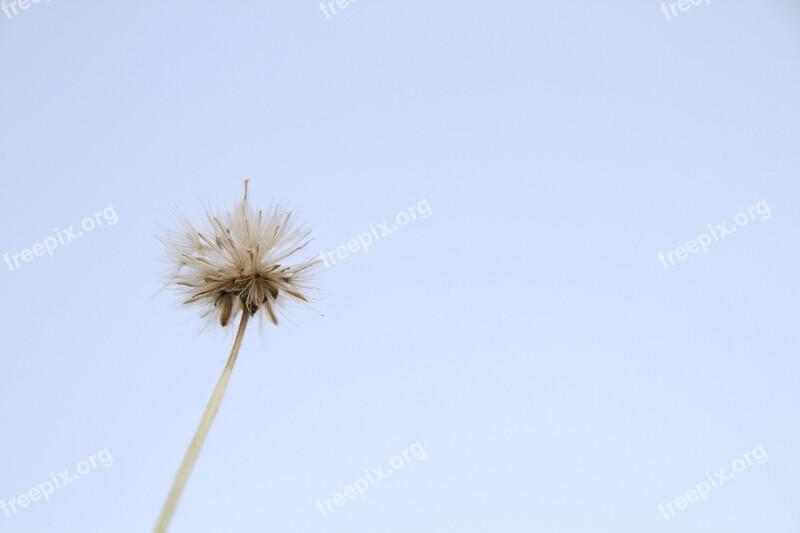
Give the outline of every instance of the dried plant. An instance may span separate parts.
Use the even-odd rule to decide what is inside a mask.
[[[178,215],[179,230],[164,229],[159,239],[167,250],[165,259],[175,266],[165,282],[183,295],[185,305],[199,308],[208,325],[216,323],[223,327],[233,324],[233,319],[242,313],[231,353],[175,479],[155,531],[161,533],[166,531],[182,492],[223,399],[250,317],[265,316],[274,324],[278,324],[278,317],[290,303],[307,303],[315,290],[312,283],[318,260],[311,260],[292,265],[282,263],[308,245],[310,232],[297,227],[291,211],[280,205],[271,207],[264,211],[253,209],[248,202],[248,181],[244,182],[244,198],[232,211],[219,214],[206,210],[204,227],[198,227],[183,215]]]

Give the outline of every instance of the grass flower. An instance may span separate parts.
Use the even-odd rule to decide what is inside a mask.
[[[161,533],[167,530],[181,494],[225,394],[249,319],[257,315],[277,325],[279,315],[292,303],[306,304],[314,291],[313,278],[319,260],[312,260],[290,265],[285,262],[310,243],[310,232],[298,227],[291,212],[279,204],[264,211],[254,209],[248,202],[248,181],[244,182],[244,198],[232,211],[219,214],[206,210],[204,226],[197,226],[182,214],[178,216],[179,229],[164,229],[159,239],[167,250],[165,259],[175,267],[165,281],[181,294],[185,305],[199,309],[207,325],[218,323],[222,328],[234,324],[237,316],[241,315],[231,354],[210,400],[171,489],[155,531]]]

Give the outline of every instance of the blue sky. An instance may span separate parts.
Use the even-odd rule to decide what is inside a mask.
[[[142,2],[126,5],[54,0],[0,14],[0,218],[3,359],[0,380],[0,498],[17,511],[0,512],[0,532],[138,532],[151,530],[186,447],[227,357],[232,338],[221,331],[200,332],[201,323],[169,291],[158,292],[163,271],[156,234],[176,209],[198,214],[204,202],[225,209],[240,199],[243,179],[249,179],[253,203],[288,202],[314,232],[312,255],[337,249],[386,222],[393,231],[324,270],[316,312],[295,312],[279,327],[248,330],[226,400],[182,499],[171,532],[541,531],[567,533],[798,531],[798,400],[798,172],[800,168],[800,8],[789,0],[702,2],[668,16],[659,2],[352,2],[327,16],[316,2],[255,3]],[[431,213],[398,225],[397,215],[424,203]],[[693,244],[723,225],[705,252]],[[64,478],[72,481],[33,501],[26,501]],[[333,512],[321,513],[316,501],[333,501]],[[667,269],[658,254],[674,254]]]

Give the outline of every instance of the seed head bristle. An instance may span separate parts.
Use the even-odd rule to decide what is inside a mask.
[[[160,239],[166,249],[166,257],[176,268],[166,281],[184,296],[184,305],[201,307],[204,318],[217,319],[222,328],[228,326],[240,311],[255,315],[262,309],[273,324],[279,323],[276,312],[283,311],[288,304],[309,302],[308,295],[316,290],[312,286],[314,271],[319,264],[317,259],[300,262],[295,265],[286,265],[285,261],[308,245],[310,233],[295,224],[292,212],[280,205],[257,211],[248,204],[248,180],[244,180],[243,200],[232,210],[218,214],[206,211],[204,219],[207,223],[198,228],[184,216],[179,214],[180,230],[165,230]]]

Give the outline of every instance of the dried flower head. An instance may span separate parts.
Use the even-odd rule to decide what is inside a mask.
[[[186,297],[184,304],[202,308],[201,315],[226,327],[239,312],[245,310],[253,317],[261,308],[273,324],[278,324],[277,314],[292,302],[306,303],[314,289],[311,283],[315,267],[320,264],[317,259],[286,266],[285,261],[308,245],[310,232],[297,226],[291,211],[280,205],[272,206],[265,211],[257,210],[249,205],[247,195],[248,181],[244,182],[244,198],[232,211],[216,214],[210,210],[205,212],[206,224],[199,228],[183,215],[177,215],[180,230],[165,229],[159,239],[167,250],[166,259],[175,265],[174,271],[165,280]]]

